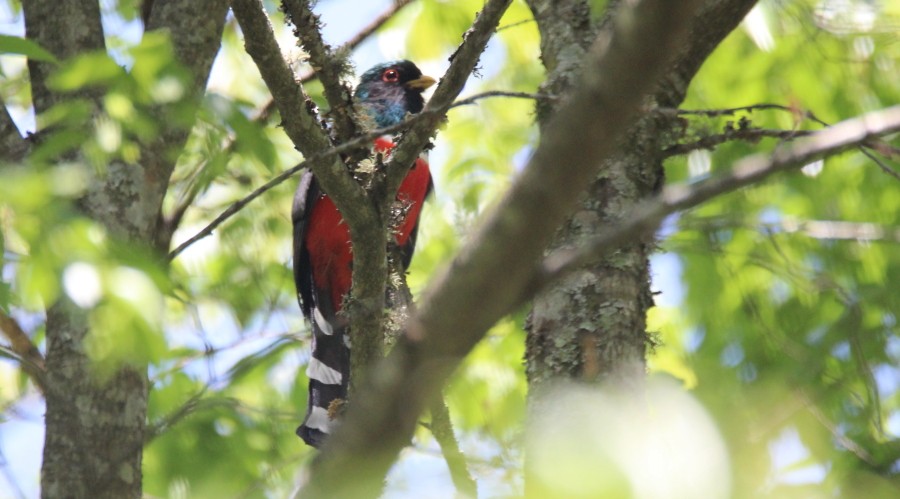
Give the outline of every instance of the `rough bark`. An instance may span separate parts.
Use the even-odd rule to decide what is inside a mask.
[[[43,455],[42,497],[82,497],[141,498],[141,460],[145,429],[148,383],[145,365],[124,365],[104,379],[98,378],[84,347],[84,340],[90,334],[87,313],[64,298],[49,308],[47,315],[46,437]],[[76,204],[81,214],[101,224],[113,237],[134,244],[155,246],[169,237],[161,238],[158,230],[162,202],[177,155],[187,138],[187,131],[170,129],[163,132],[154,143],[143,148],[141,164],[111,163],[105,172],[92,178],[86,193]],[[156,1],[150,25],[170,31],[177,58],[194,72],[194,93],[201,95],[221,38],[228,0],[178,1]],[[98,2],[90,0],[51,1],[24,1],[27,35],[63,60],[90,51],[104,49]],[[52,66],[30,60],[29,65],[35,109],[39,113],[70,96],[53,94],[45,84]]]
[[[102,50],[105,46],[104,35],[101,23],[99,2],[92,0],[23,0],[22,4],[25,20],[25,34],[27,38],[38,43],[62,61],[84,52],[94,50]],[[37,114],[43,113],[62,98],[51,91],[47,86],[47,78],[54,68],[52,63],[30,59],[28,63],[33,103]]]
[[[538,297],[534,302],[527,340],[527,376],[534,395],[546,381],[561,378],[587,380],[634,381],[642,378],[649,336],[645,330],[646,313],[653,303],[650,287],[649,256],[653,249],[653,240],[646,238],[622,247],[595,264],[581,268]],[[661,150],[666,136],[673,132],[673,120],[648,113],[629,130],[617,156],[606,163],[582,200],[579,209],[560,230],[551,249],[578,247],[593,234],[626,218],[640,201],[658,193],[664,179]],[[708,1],[691,28],[689,38],[675,63],[667,73],[654,96],[653,103],[676,108],[683,100],[689,83],[707,56],[740,21],[755,2],[746,0]],[[542,58],[548,70],[548,84],[554,93],[567,92],[568,73],[579,68],[571,59],[582,50],[585,30],[592,27],[586,23],[577,24],[563,17],[543,15],[548,2],[533,0],[529,3],[537,19],[542,36]],[[566,10],[577,12],[585,8],[581,2],[573,1]],[[552,113],[545,110],[539,114],[539,122],[544,123]],[[616,16],[619,2],[613,2],[607,15]]]
[[[54,305],[47,313],[47,340],[48,346],[46,384],[46,433],[43,456],[41,488],[43,498],[141,498],[141,460],[147,402],[147,379],[145,369],[139,367],[121,368],[107,380],[97,380],[83,344],[88,332],[86,314],[72,303],[64,300]]]

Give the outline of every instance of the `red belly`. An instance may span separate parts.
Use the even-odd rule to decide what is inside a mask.
[[[317,290],[329,292],[335,313],[341,309],[344,296],[350,291],[352,272],[352,253],[348,228],[332,200],[323,193],[316,202],[310,214],[307,230],[306,245],[313,274],[313,284]],[[423,158],[417,158],[415,164],[402,183],[398,192],[397,199],[405,203],[411,203],[405,218],[395,236],[399,246],[406,244],[416,224],[431,181],[429,166]],[[395,146],[390,140],[376,139],[375,148],[377,152],[387,153]]]

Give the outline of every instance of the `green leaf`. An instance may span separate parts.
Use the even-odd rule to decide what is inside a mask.
[[[0,35],[0,54],[15,54],[22,55],[30,59],[57,64],[59,63],[58,59],[48,51],[35,42],[25,38],[7,35]]]
[[[81,55],[65,62],[60,69],[49,78],[49,86],[55,91],[76,91],[88,86],[107,85],[126,75],[125,71],[105,52],[97,52]]]

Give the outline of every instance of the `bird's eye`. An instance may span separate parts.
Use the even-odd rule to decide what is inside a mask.
[[[399,72],[395,69],[388,69],[383,72],[382,77],[382,81],[390,83],[394,83],[399,81]]]

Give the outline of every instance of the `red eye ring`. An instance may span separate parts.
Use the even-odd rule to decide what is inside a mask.
[[[399,81],[400,77],[399,72],[395,69],[391,68],[384,71],[382,75],[382,81],[389,83],[395,83]]]

